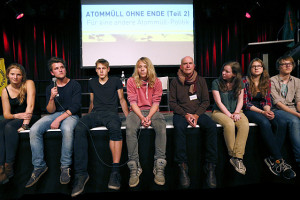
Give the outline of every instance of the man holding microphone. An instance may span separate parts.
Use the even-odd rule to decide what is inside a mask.
[[[54,84],[49,85],[46,89],[46,102],[47,104],[46,109],[49,114],[43,117],[39,120],[31,127],[29,137],[30,135],[30,142],[32,154],[32,162],[34,169],[30,178],[25,187],[27,188],[33,186],[48,169],[48,168],[44,159],[43,144],[43,134],[49,129],[60,129],[62,134],[61,161],[61,167],[60,184],[68,184],[70,180],[70,165],[72,164],[73,142],[73,131],[78,121],[81,107],[81,85],[76,81],[71,79],[66,76],[66,65],[64,60],[60,58],[54,57],[48,61],[48,65],[51,75],[55,77],[53,80]]]

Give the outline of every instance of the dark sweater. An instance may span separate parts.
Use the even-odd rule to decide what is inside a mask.
[[[193,100],[190,100],[190,97],[188,92],[189,90],[190,85],[182,85],[179,81],[178,77],[172,80],[170,84],[170,95],[169,100],[170,108],[173,110],[174,114],[184,115],[187,113],[200,115],[206,112],[206,110],[210,104],[209,95],[207,86],[206,82],[204,78],[198,75],[196,85],[197,90],[196,95],[197,93],[197,99]]]
[[[55,98],[55,102],[56,110],[55,112],[57,112],[69,110],[73,115],[80,114],[81,104],[81,85],[76,81],[72,79],[70,79],[70,81],[63,87],[57,87],[59,96]],[[50,84],[46,89],[46,105],[47,107],[51,94],[51,89],[53,88],[53,84]]]

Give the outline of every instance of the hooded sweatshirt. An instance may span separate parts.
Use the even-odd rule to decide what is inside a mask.
[[[139,110],[149,110],[153,104],[160,104],[162,93],[162,84],[161,82],[157,77],[153,88],[149,87],[148,81],[142,81],[142,85],[139,89],[136,85],[133,77],[130,77],[127,82],[127,97],[130,104],[130,105],[135,104],[141,109]]]

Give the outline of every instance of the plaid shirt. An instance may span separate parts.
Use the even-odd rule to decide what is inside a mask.
[[[245,86],[244,89],[243,106],[245,110],[250,110],[251,106],[253,106],[252,102],[253,96],[252,97],[251,92],[249,87],[249,83],[246,77],[243,77],[243,82]],[[262,108],[267,105],[270,105],[268,106],[272,107],[271,98],[271,81],[269,81],[269,88],[265,97],[262,97],[260,104]]]

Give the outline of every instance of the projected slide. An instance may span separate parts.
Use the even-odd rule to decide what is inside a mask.
[[[111,66],[133,66],[142,55],[150,58],[154,65],[178,65],[181,58],[187,55],[194,56],[193,33],[193,4],[138,4],[116,5],[99,5],[91,4],[89,5],[82,5],[81,9],[82,23],[82,63],[83,67],[89,67],[94,66],[95,61],[99,58],[104,58],[108,60]]]

